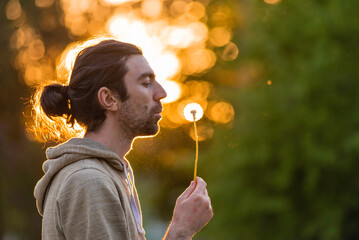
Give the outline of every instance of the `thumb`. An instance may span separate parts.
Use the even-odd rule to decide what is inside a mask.
[[[182,200],[189,198],[189,197],[195,189],[196,187],[196,183],[193,181],[191,181],[191,183],[189,187],[183,192],[179,198],[180,199],[184,199]]]

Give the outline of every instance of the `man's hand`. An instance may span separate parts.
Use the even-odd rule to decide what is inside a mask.
[[[193,235],[199,231],[210,221],[213,216],[213,210],[212,212],[211,202],[206,188],[207,184],[201,177],[196,177],[196,182],[192,181],[190,186],[177,199],[173,217],[172,221],[170,225],[164,238],[166,240],[186,240],[191,239]]]

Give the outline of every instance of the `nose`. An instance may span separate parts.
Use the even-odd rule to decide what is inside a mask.
[[[154,100],[158,101],[166,97],[167,97],[167,93],[162,86],[162,85],[157,82],[157,86],[154,96]]]

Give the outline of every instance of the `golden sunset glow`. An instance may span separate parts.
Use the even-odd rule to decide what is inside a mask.
[[[98,238],[129,239],[244,240],[359,240],[359,193],[357,183],[359,179],[359,133],[357,129],[359,117],[355,110],[358,99],[359,18],[356,13],[359,8],[359,0],[67,0],[0,0],[1,55],[0,74],[0,240],[55,239],[46,235],[63,235],[67,239]],[[49,227],[48,220],[55,211],[55,224]]]
[[[33,97],[31,101],[32,107],[31,111],[33,118],[33,122],[26,123],[31,134],[32,132],[32,138],[38,141],[46,141],[50,140],[55,141],[62,141],[63,139],[67,139],[75,136],[79,137],[84,135],[85,129],[78,124],[76,122],[73,127],[69,127],[64,118],[60,117],[54,117],[51,119],[48,118],[43,111],[40,105],[41,89],[46,85],[54,82],[50,82],[39,85],[38,91],[35,92]]]
[[[160,102],[166,103],[170,103],[175,101],[179,99],[181,95],[182,91],[181,86],[178,82],[167,80],[161,82],[160,83],[167,93],[167,97]]]
[[[81,50],[85,48],[96,44],[103,40],[108,39],[107,37],[103,36],[104,37],[99,37],[87,40],[88,41],[82,42],[76,42],[69,44],[59,57],[57,59],[57,79],[61,80],[63,82],[68,82],[69,80],[68,78],[71,71],[73,67],[76,57]]]
[[[187,121],[183,113],[184,108],[188,103],[198,102],[202,107],[195,115],[199,119],[208,103],[208,98],[213,90],[212,84],[204,80],[191,80],[191,76],[205,73],[214,66],[219,58],[225,61],[233,61],[239,56],[239,48],[232,40],[233,36],[232,29],[228,23],[231,10],[224,5],[218,6],[209,16],[207,12],[208,1],[178,0],[171,0],[167,2],[160,0],[80,0],[76,1],[68,0],[59,0],[62,10],[61,23],[68,31],[70,38],[75,39],[86,39],[82,41],[73,41],[61,49],[56,46],[46,46],[40,35],[29,25],[24,22],[11,36],[10,46],[18,52],[13,63],[15,67],[21,73],[26,85],[31,86],[41,85],[46,82],[55,80],[63,84],[68,84],[69,79],[75,58],[81,49],[93,45],[106,38],[112,38],[137,45],[141,48],[145,57],[154,71],[158,82],[162,84],[168,96],[162,100],[165,106],[160,124],[166,128],[179,128]],[[5,7],[7,19],[14,21],[24,15],[20,0],[10,0]],[[228,106],[224,112],[213,106],[210,114],[206,113],[209,119],[217,123],[226,123],[234,118]],[[44,15],[41,28],[46,31],[50,31],[59,24],[59,20],[49,15]],[[35,5],[39,8],[47,8],[54,4],[55,0],[35,0]],[[41,134],[51,134],[59,126],[50,128],[51,124],[67,125],[53,122],[42,126],[49,128]],[[219,24],[210,28],[206,25],[209,18]],[[81,132],[78,125],[75,134]]]

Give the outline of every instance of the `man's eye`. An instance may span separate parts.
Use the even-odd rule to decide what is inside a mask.
[[[151,85],[151,82],[146,82],[142,83],[143,86],[148,87]]]

